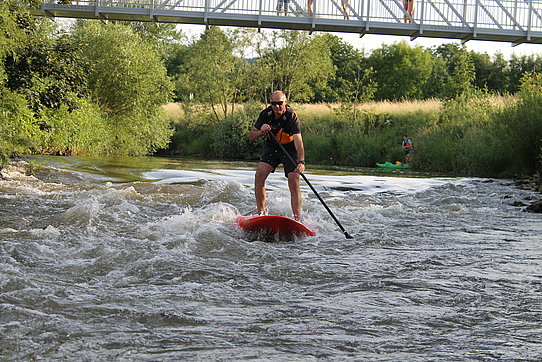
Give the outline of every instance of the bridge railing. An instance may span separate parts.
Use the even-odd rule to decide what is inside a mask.
[[[415,0],[412,18],[404,9],[403,0],[312,0],[283,0],[288,6],[288,16],[298,19],[307,18],[327,19],[337,21],[368,23],[373,22],[397,23],[399,27],[404,26],[405,18],[421,28],[425,26],[438,27],[444,29],[475,29],[480,28],[493,29],[497,31],[516,30],[528,32],[533,31],[542,32],[542,0]],[[164,10],[176,12],[198,12],[215,15],[223,14],[240,15],[278,16],[277,0],[72,0],[43,0],[44,4],[59,4],[72,7],[80,7],[143,9],[158,11]],[[309,10],[309,2],[313,3]]]

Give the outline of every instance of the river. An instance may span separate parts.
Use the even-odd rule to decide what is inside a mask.
[[[355,360],[414,361],[507,359],[520,360],[542,359],[542,216],[511,205],[513,201],[533,197],[535,193],[504,185],[505,180],[444,177],[420,177],[416,173],[307,168],[307,176],[353,239],[346,239],[317,198],[303,185],[303,221],[319,235],[271,243],[237,229],[234,218],[255,212],[252,187],[255,164],[159,158],[133,158],[33,157],[41,166],[30,177],[20,168],[5,170],[0,185],[0,360],[8,360],[322,360]],[[286,179],[279,171],[269,178],[269,213],[291,216]]]

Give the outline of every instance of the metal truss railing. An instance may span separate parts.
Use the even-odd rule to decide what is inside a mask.
[[[287,6],[288,17],[284,17],[284,11],[278,12],[277,0],[73,0],[43,0],[41,11],[49,16],[92,17],[87,13],[93,10],[95,18],[156,21],[279,28],[331,31],[358,32],[362,35],[368,33],[458,38],[465,40],[473,39],[509,41],[515,43],[529,42],[542,44],[542,0],[414,0],[414,8],[411,16],[405,9],[403,0],[282,0]],[[146,20],[141,14],[147,15]]]

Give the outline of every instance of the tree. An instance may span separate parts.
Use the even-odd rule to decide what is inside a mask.
[[[88,85],[92,99],[99,104],[108,117],[108,123],[111,139],[110,152],[114,154],[147,154],[167,145],[172,131],[166,118],[159,111],[159,107],[170,100],[172,85],[166,74],[166,68],[151,44],[145,41],[128,26],[120,24],[104,24],[90,21],[82,23],[75,27],[73,36],[78,47],[80,56],[88,71]]]
[[[410,47],[405,41],[391,45],[383,45],[381,48],[374,50],[368,59],[368,65],[374,69],[375,73],[373,80],[379,85],[375,95],[376,99],[384,99],[395,100],[405,98],[411,98],[418,99],[423,96],[423,89],[427,83],[432,70],[432,64],[430,52],[420,46],[414,47]]]
[[[474,79],[474,87],[481,89],[485,89],[503,94],[509,89],[509,76],[508,63],[504,58],[502,54],[498,53],[492,58],[486,53],[477,53],[473,51],[469,53],[473,62],[475,74]]]
[[[314,101],[321,102],[335,102],[342,101],[349,102],[353,101],[356,102],[369,100],[374,92],[373,85],[366,76],[367,73],[373,73],[367,65],[366,59],[362,53],[336,36],[331,34],[324,34],[318,38],[318,42],[328,51],[333,65],[333,73],[328,79],[328,81],[323,88],[315,89],[316,92]]]
[[[0,3],[0,87],[6,79],[4,63],[7,56],[13,56],[17,50],[40,26],[43,22],[32,17],[20,1],[14,0],[5,0]],[[36,0],[27,0],[27,5],[32,6],[37,6],[40,2]]]
[[[457,44],[449,43],[438,46],[434,52],[436,56],[442,58],[446,65],[448,76],[448,78],[445,84],[443,95],[445,98],[452,99],[463,93],[472,89],[475,76],[475,68],[470,54],[465,47]]]
[[[85,74],[82,64],[78,61],[75,48],[67,36],[54,37],[54,28],[50,27],[51,22],[48,26],[44,26],[47,30],[28,35],[26,41],[19,45],[17,51],[6,57],[5,68],[7,75],[6,86],[11,90],[23,95],[27,100],[30,107],[36,114],[48,108],[58,108],[64,104],[73,109],[73,94],[80,96],[87,95]]]
[[[130,27],[143,39],[154,46],[157,53],[166,63],[166,67],[173,60],[169,59],[177,54],[177,49],[186,47],[184,44],[186,37],[182,32],[176,29],[176,24],[166,23],[142,22],[135,21],[129,23]],[[168,75],[170,70],[168,66]]]
[[[241,60],[233,56],[233,44],[223,31],[216,27],[210,27],[202,34],[200,39],[191,46],[186,55],[186,61],[182,68],[177,82],[184,83],[185,92],[193,93],[195,99],[200,102],[209,105],[217,120],[233,112],[239,91],[237,84]]]
[[[509,62],[510,82],[510,86],[509,90],[511,93],[515,93],[520,90],[520,85],[525,73],[542,72],[542,56],[528,55],[524,55],[519,57],[514,54],[511,58]]]
[[[444,95],[446,84],[449,76],[446,64],[442,58],[433,55],[431,58],[432,65],[430,74],[427,82],[423,89],[423,98],[427,99],[430,98],[442,98]]]
[[[6,59],[13,59],[20,48],[39,26],[20,3],[14,0],[7,0],[0,3],[0,169],[6,163],[13,152],[28,152],[36,146],[40,131],[33,114],[29,108],[26,99],[21,95],[11,90],[6,86],[10,76],[5,70]]]
[[[308,101],[314,99],[316,89],[324,87],[328,80],[333,74],[333,66],[328,49],[324,48],[318,37],[312,36],[305,32],[291,31],[283,31],[281,32],[273,32],[267,40],[266,44],[258,46],[259,57],[256,63],[255,72],[261,85],[261,90],[267,99],[270,93],[278,89],[283,90],[289,99],[297,101]]]
[[[454,98],[461,94],[470,90],[473,88],[473,82],[475,77],[474,66],[469,54],[465,51],[457,54],[453,57],[450,66],[450,75],[446,87],[445,95],[449,98]]]

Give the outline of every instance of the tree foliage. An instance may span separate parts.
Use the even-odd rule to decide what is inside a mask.
[[[394,100],[406,98],[413,99],[418,99],[423,97],[423,90],[429,79],[432,69],[431,55],[429,51],[420,46],[415,47],[411,47],[405,42],[401,42],[393,45],[385,45],[380,48],[375,50],[368,58],[368,63],[375,71],[374,81],[379,85],[374,97],[378,99],[387,99]]]
[[[376,89],[376,83],[370,78],[374,73],[373,69],[367,65],[367,61],[363,54],[351,45],[345,42],[335,35],[325,34],[318,38],[320,44],[328,50],[333,66],[333,70],[325,85],[315,89],[315,99],[327,102],[338,102],[342,101],[353,102],[358,102],[367,101],[371,99]]]
[[[434,53],[439,58],[443,59],[446,69],[447,77],[444,83],[443,91],[441,97],[448,99],[453,99],[460,95],[473,89],[473,84],[475,77],[475,70],[471,55],[466,49],[467,48],[451,43],[438,46]]]
[[[171,134],[169,122],[158,108],[169,100],[171,86],[163,62],[157,54],[156,47],[148,44],[128,26],[116,24],[101,25],[91,22],[79,22],[72,33],[64,34],[57,31],[56,24],[48,18],[33,18],[18,1],[8,0],[0,4],[0,154],[3,159],[11,153],[96,154],[110,153],[117,154],[145,154],[167,145]]]
[[[167,146],[171,133],[169,123],[159,111],[159,106],[168,102],[171,95],[172,85],[166,73],[166,69],[156,52],[138,35],[130,27],[120,24],[110,24],[106,25],[96,22],[88,22],[76,29],[74,37],[82,61],[87,69],[88,85],[91,98],[100,105],[108,119],[109,131],[112,135],[110,148],[112,153],[145,154]]]
[[[265,85],[265,91],[268,95],[275,90],[279,89],[284,91],[289,99],[297,101],[311,101],[314,97],[314,90],[324,86],[333,73],[333,66],[328,48],[324,47],[320,37],[314,37],[305,32],[284,31],[272,33],[272,37],[267,40],[267,47],[261,49],[261,53],[256,63],[258,69],[259,81]]]
[[[199,102],[206,104],[210,106],[217,120],[233,111],[235,103],[238,99],[239,89],[238,85],[239,77],[238,69],[241,61],[233,55],[233,44],[223,31],[216,27],[209,27],[202,35],[200,39],[193,44],[185,59],[185,63],[181,66],[178,81],[186,94],[193,94]]]

